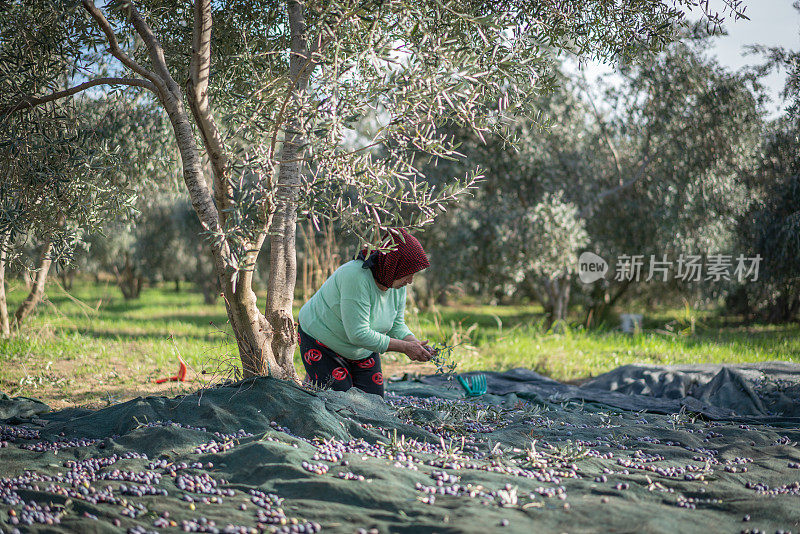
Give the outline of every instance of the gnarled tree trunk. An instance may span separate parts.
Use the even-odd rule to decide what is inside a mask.
[[[24,264],[21,268],[20,275],[26,288],[29,292],[33,285],[33,278],[30,270]]]
[[[296,338],[291,307],[295,281],[294,230],[295,191],[283,196],[280,191],[280,184],[299,183],[299,167],[295,173],[281,168],[279,180],[279,224],[272,224],[276,206],[266,205],[262,230],[252,242],[246,243],[244,248],[249,251],[238,266],[227,242],[219,241],[212,246],[215,266],[226,305],[227,314],[236,338],[245,377],[264,375],[300,382],[292,361]],[[196,0],[194,4],[194,35],[187,94],[193,116],[208,154],[214,180],[214,200],[202,180],[201,163],[180,97],[180,90],[167,74],[169,92],[174,98],[166,108],[175,129],[184,165],[184,175],[196,210],[205,228],[213,232],[224,228],[226,211],[232,200],[230,167],[221,135],[210,109],[208,86],[210,70],[211,9],[209,0]],[[268,228],[279,232],[288,240],[281,254],[281,244],[273,244],[273,261],[267,300],[268,319],[258,309],[256,295],[252,288],[253,272],[258,254],[264,243]],[[290,1],[289,8],[293,34],[297,23],[297,10]],[[304,42],[304,36],[298,33],[291,43],[294,53],[298,38]],[[281,271],[285,278],[273,281],[273,273]],[[298,59],[293,53],[291,60],[295,72]],[[300,17],[302,21],[302,5],[296,4]],[[285,228],[290,218],[292,222],[291,231]],[[304,89],[307,75],[300,83]]]
[[[554,323],[565,320],[567,315],[571,290],[571,274],[562,274],[551,278],[541,277],[540,280],[542,288],[540,288],[535,281],[528,281],[528,286],[535,295],[537,299],[543,307],[545,312],[546,326],[549,329]]]
[[[150,27],[132,4],[127,4],[127,16],[143,43],[152,66],[152,71],[138,64],[120,49],[112,26],[91,0],[81,1],[107,37],[112,55],[141,78],[127,79],[126,84],[149,88],[154,92],[165,109],[173,129],[182,164],[184,180],[194,209],[205,231],[212,237],[209,241],[228,317],[238,345],[244,376],[268,375],[299,381],[293,363],[293,354],[296,338],[291,308],[296,272],[295,262],[294,227],[296,204],[294,185],[299,183],[300,169],[298,164],[287,164],[279,169],[277,202],[265,206],[262,225],[252,240],[239,243],[237,247],[248,251],[244,257],[237,258],[224,231],[227,211],[232,202],[231,171],[222,136],[211,111],[209,97],[209,78],[211,70],[211,40],[212,18],[210,0],[195,0],[193,8],[193,42],[186,93],[193,120],[208,155],[213,177],[213,198],[204,176],[203,165],[189,113],[185,107],[183,91],[170,74],[161,45]],[[303,5],[295,0],[289,0],[288,6],[292,40],[291,70],[294,83],[287,95],[296,98],[305,89],[312,66],[304,33]],[[279,233],[272,241],[272,260],[266,316],[259,311],[252,285],[253,271],[258,253],[266,238],[269,229]],[[290,132],[293,121],[286,121],[283,129],[287,132],[283,147],[283,160],[291,159],[297,151],[299,136]]]
[[[24,98],[7,108],[12,112],[64,98],[101,84],[120,85],[144,88],[153,92],[163,107],[172,126],[181,160],[184,180],[194,209],[205,232],[210,236],[209,243],[227,312],[237,342],[245,377],[266,374],[299,382],[292,359],[296,338],[291,308],[296,272],[294,223],[297,200],[294,187],[300,182],[299,164],[288,163],[280,168],[276,201],[265,195],[260,227],[248,238],[226,235],[225,220],[232,203],[231,170],[222,136],[211,113],[209,97],[209,78],[211,70],[211,41],[212,21],[211,0],[194,0],[192,52],[185,95],[169,72],[163,48],[153,31],[132,2],[125,2],[123,8],[125,18],[140,38],[149,61],[148,67],[140,64],[121,48],[113,26],[92,0],[80,0],[83,6],[106,37],[109,53],[127,69],[129,77],[102,77],[41,97]],[[294,82],[287,89],[287,102],[298,98],[305,89],[314,63],[308,54],[305,34],[304,5],[296,0],[287,2],[292,35],[290,67]],[[259,311],[252,281],[256,259],[270,229],[279,233],[272,241],[273,264],[271,269],[266,316]],[[297,154],[301,136],[291,132],[298,122],[290,120],[278,120],[269,157],[273,156],[278,130],[286,132],[281,156],[289,160]],[[201,137],[213,174],[213,196],[205,180],[202,161],[196,140],[194,126]],[[35,283],[31,303],[42,294]],[[244,257],[237,257],[232,250],[246,250]],[[184,95],[188,100],[192,118],[184,105]],[[37,282],[44,279],[46,271],[40,270]],[[273,186],[271,174],[266,185]],[[30,305],[25,303],[22,316]]]
[[[25,319],[32,313],[36,306],[41,300],[43,295],[46,281],[52,261],[51,255],[52,249],[52,242],[48,240],[45,243],[40,254],[37,271],[30,292],[26,298],[17,309],[14,315],[14,323],[17,328],[22,325]]]
[[[127,251],[125,254],[125,262],[121,272],[114,264],[113,269],[117,284],[123,294],[124,300],[131,300],[139,298],[143,283],[143,279],[130,257],[130,255]]]
[[[588,328],[606,321],[612,308],[616,303],[627,291],[631,284],[631,280],[625,280],[615,287],[613,292],[610,292],[608,288],[598,285],[593,288],[591,294],[592,302],[587,311],[585,322]]]
[[[57,274],[65,290],[72,291],[75,277],[75,270],[71,269],[63,269]]]
[[[183,96],[179,86],[170,77],[166,94],[162,100],[173,127],[183,163],[184,178],[194,208],[205,230],[211,233],[221,233],[225,207],[230,198],[227,166],[224,161],[221,139],[208,107],[208,76],[210,64],[210,37],[211,21],[209,0],[198,0],[195,4],[195,36],[191,69],[192,73],[187,89],[190,105],[212,163],[214,182],[214,199],[205,181],[200,153],[196,143],[187,111],[183,105]],[[252,273],[236,271],[227,241],[217,240],[211,244],[216,275],[219,279],[229,321],[237,343],[244,376],[281,375],[270,351],[271,332],[265,319],[258,309],[255,295],[250,284]]]
[[[297,339],[292,312],[292,307],[296,278],[296,226],[297,192],[300,181],[301,164],[298,160],[298,149],[304,142],[297,120],[288,120],[285,129],[285,136],[280,155],[281,162],[277,184],[276,209],[270,229],[270,268],[265,316],[272,330],[272,351],[281,368],[293,368],[293,357]],[[313,65],[306,37],[306,26],[302,3],[297,0],[289,0],[288,5],[291,39],[290,76],[294,83],[292,98],[299,98],[306,89]]]

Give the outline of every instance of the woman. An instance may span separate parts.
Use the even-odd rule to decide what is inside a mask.
[[[309,382],[341,391],[356,387],[366,392],[383,396],[384,392],[380,355],[387,351],[403,352],[413,361],[427,362],[433,354],[426,341],[420,342],[407,327],[404,320],[406,297],[406,286],[412,282],[414,274],[428,267],[429,262],[419,241],[402,229],[390,231],[396,248],[388,253],[373,252],[367,259],[363,250],[356,259],[339,267],[299,311],[299,336],[301,353]]]

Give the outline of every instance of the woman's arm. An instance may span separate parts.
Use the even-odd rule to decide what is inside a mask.
[[[392,290],[398,292],[396,299],[396,311],[392,326],[387,333],[391,338],[406,340],[408,340],[410,335],[413,339],[412,333],[405,323],[404,317],[405,313],[407,292],[405,287],[398,290]]]
[[[406,301],[406,288],[402,288],[396,314],[393,325],[388,334],[392,338],[388,350],[400,352],[407,354],[411,360],[424,362],[430,360],[431,352],[427,345],[427,341],[421,342],[413,335],[405,323],[404,316]]]

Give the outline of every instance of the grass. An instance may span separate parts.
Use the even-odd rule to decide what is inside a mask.
[[[144,394],[175,394],[230,377],[232,366],[238,358],[235,342],[226,323],[224,305],[204,305],[201,295],[185,291],[177,293],[170,288],[145,288],[139,300],[126,302],[114,285],[78,282],[70,293],[52,281],[37,312],[11,340],[0,340],[0,390],[7,394],[37,397],[56,407],[109,404]],[[730,325],[712,312],[683,309],[647,312],[643,332],[630,335],[611,328],[587,330],[578,325],[578,316],[558,332],[543,329],[543,311],[537,306],[489,306],[465,305],[407,314],[407,322],[419,338],[456,347],[452,353],[460,371],[479,370],[503,370],[523,366],[559,380],[578,381],[629,363],[665,364],[722,362],[735,363],[771,360],[800,361],[800,325]],[[405,356],[391,353],[384,358],[385,376],[409,372],[432,373],[436,368],[431,364],[412,364]],[[176,373],[179,354],[191,368],[190,382],[155,385],[152,380]],[[14,281],[8,286],[10,310],[24,297],[24,287]],[[296,353],[295,365],[302,375],[302,363]]]
[[[443,324],[429,314],[417,315],[418,330],[431,337],[451,335],[454,342],[463,341],[466,346],[457,352],[460,371],[483,370],[504,370],[516,367],[525,367],[562,381],[577,381],[609,371],[622,365],[640,363],[663,365],[713,363],[738,363],[777,360],[800,362],[800,325],[733,325],[711,312],[696,312],[684,310],[668,310],[658,313],[649,313],[641,333],[625,334],[615,328],[586,329],[581,326],[561,325],[561,332],[543,329],[542,313],[534,307],[478,307],[442,309]],[[692,318],[696,327],[692,332]]]

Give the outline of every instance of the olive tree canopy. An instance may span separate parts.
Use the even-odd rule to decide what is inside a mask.
[[[139,195],[153,190],[152,179],[156,175],[164,183],[164,169],[170,157],[154,143],[155,133],[164,125],[161,117],[146,106],[113,96],[89,98],[83,95],[54,109],[47,105],[28,109],[6,116],[0,123],[0,172],[3,178],[0,188],[0,248],[3,256],[0,269],[2,275],[8,262],[18,261],[37,273],[29,295],[13,315],[13,323],[19,326],[33,310],[42,295],[45,280],[52,263],[57,262],[63,267],[69,263],[76,247],[84,245],[87,235],[101,230],[108,221],[128,218],[132,214]],[[32,266],[22,251],[34,242],[39,245],[38,262]],[[0,299],[0,313],[3,335],[10,334],[4,297]],[[0,276],[0,286],[4,286],[4,276]]]

